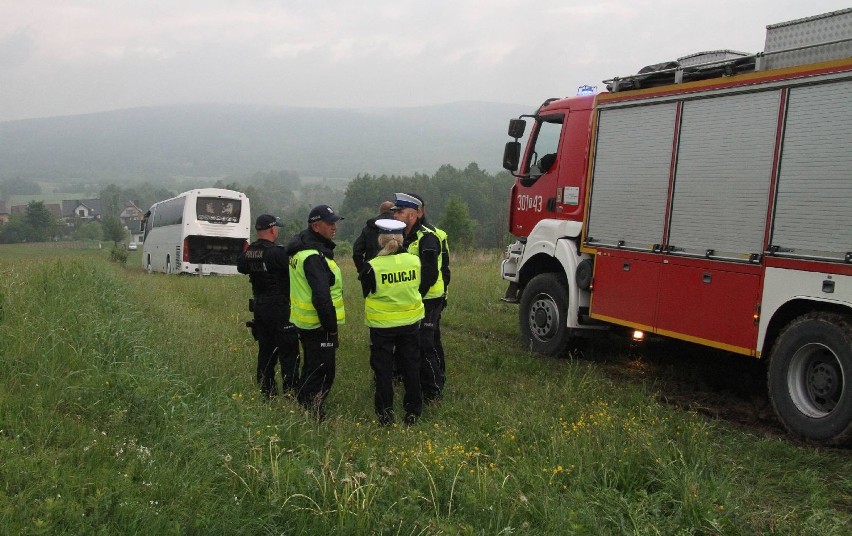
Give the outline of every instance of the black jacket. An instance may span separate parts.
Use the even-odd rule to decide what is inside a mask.
[[[360,275],[360,273],[366,263],[377,255],[380,250],[378,243],[378,239],[380,232],[375,222],[379,219],[393,219],[393,214],[389,211],[367,220],[362,231],[353,244],[353,253],[352,257],[357,271]]]
[[[423,231],[423,235],[419,242],[419,257],[421,261],[421,278],[420,290],[421,296],[425,296],[431,286],[437,281],[439,273],[438,256],[441,250],[440,242],[436,234],[422,225],[420,219],[412,228],[410,233],[404,237],[404,248],[407,249],[410,244],[417,240],[417,231]]]
[[[308,229],[304,229],[287,244],[286,249],[288,255],[292,256],[301,251],[313,249],[317,249],[320,255],[311,255],[305,260],[303,270],[312,294],[312,303],[317,312],[322,328],[330,332],[336,332],[338,328],[335,308],[331,298],[330,290],[335,282],[335,277],[325,259],[333,259],[334,242]]]
[[[254,242],[238,257],[237,266],[238,272],[249,275],[252,287],[252,291],[255,298],[261,298],[284,297],[289,305],[289,271],[288,256],[284,247],[264,239],[259,239]]]

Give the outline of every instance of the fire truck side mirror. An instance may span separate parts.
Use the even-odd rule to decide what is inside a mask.
[[[507,142],[504,150],[503,161],[503,168],[511,172],[517,171],[520,157],[521,143],[516,141],[511,142]]]
[[[508,133],[509,136],[516,139],[522,137],[525,131],[526,123],[525,119],[511,119],[509,124]]]
[[[539,165],[535,164],[530,166],[529,173],[525,178],[529,180],[531,183],[534,182],[544,174]]]

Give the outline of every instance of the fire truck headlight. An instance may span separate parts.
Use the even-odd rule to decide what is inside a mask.
[[[639,330],[634,330],[632,333],[632,340],[638,342],[639,342],[643,341],[645,337],[645,333],[643,331]]]

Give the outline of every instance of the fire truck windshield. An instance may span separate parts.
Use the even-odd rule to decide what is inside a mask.
[[[562,125],[562,116],[555,117],[551,116],[543,119],[535,133],[534,145],[532,149],[528,154],[529,160],[527,163],[529,169],[534,165],[539,165],[539,161],[548,155],[555,155],[558,146]],[[547,169],[540,169],[543,174]],[[558,122],[552,121],[558,118]]]

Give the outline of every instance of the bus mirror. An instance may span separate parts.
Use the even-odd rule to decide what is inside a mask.
[[[505,146],[503,160],[503,168],[511,172],[517,171],[520,157],[521,143],[516,141],[511,142],[507,142]]]
[[[509,136],[516,139],[522,137],[525,131],[526,121],[522,119],[511,119],[509,124],[508,133]]]

